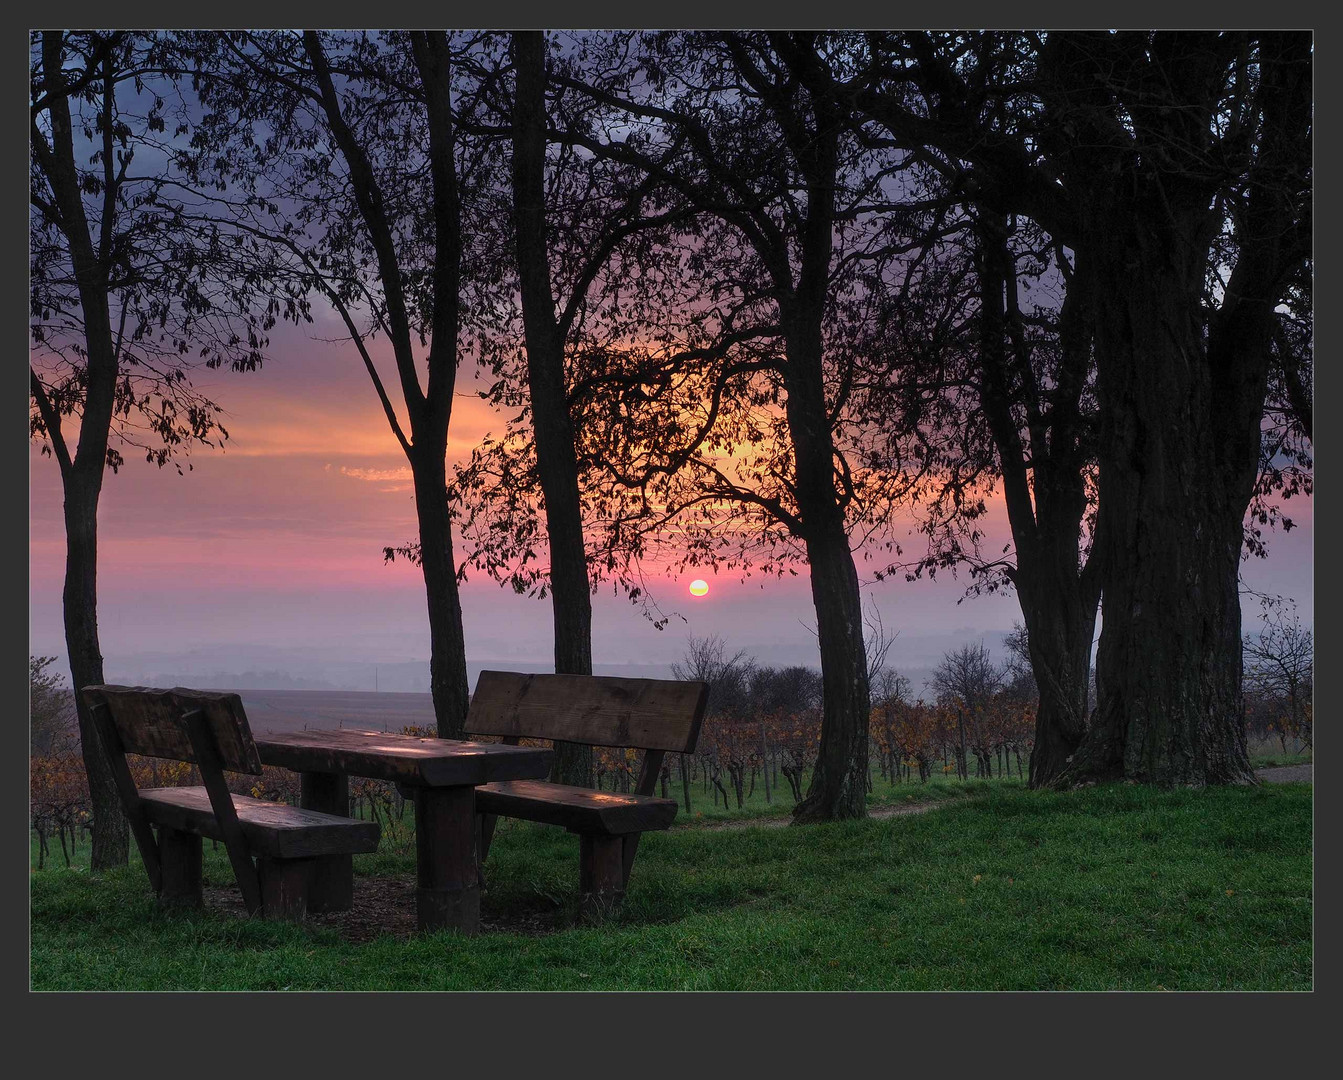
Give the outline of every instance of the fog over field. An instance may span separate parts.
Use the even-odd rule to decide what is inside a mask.
[[[239,646],[219,646],[183,652],[149,652],[107,656],[105,673],[110,682],[133,685],[173,686],[287,693],[345,691],[415,695],[429,691],[428,659],[374,661],[342,658],[312,647],[270,648]],[[964,629],[936,634],[900,633],[887,657],[887,666],[908,677],[917,695],[945,652],[982,639],[999,660],[1005,659],[1004,632]],[[594,674],[634,677],[671,678],[671,666],[684,648],[685,634],[666,639],[671,659],[645,662],[594,663]],[[761,665],[819,667],[815,658],[803,647],[729,640],[730,651],[742,648]],[[554,668],[544,656],[468,656],[468,675],[472,687],[481,669],[544,672]]]

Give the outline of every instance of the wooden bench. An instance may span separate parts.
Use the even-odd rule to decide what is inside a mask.
[[[169,690],[104,685],[82,688],[108,758],[120,798],[153,888],[162,904],[198,906],[202,903],[202,837],[223,841],[249,913],[294,920],[306,915],[310,882],[318,857],[376,851],[381,831],[377,824],[229,793],[223,770],[259,776],[262,768],[239,695],[177,688]],[[125,758],[128,753],[195,763],[204,786],[138,790]]]
[[[478,858],[483,866],[498,817],[506,816],[562,826],[580,838],[580,890],[585,913],[609,912],[624,895],[642,832],[670,827],[677,811],[678,802],[652,795],[666,752],[691,753],[696,746],[709,688],[702,682],[528,673],[481,671],[465,724],[471,734],[502,736],[505,743],[517,744],[524,737],[645,751],[634,793],[624,794],[534,780],[491,783],[476,788]]]

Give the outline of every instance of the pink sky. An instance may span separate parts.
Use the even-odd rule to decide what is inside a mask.
[[[406,465],[353,347],[342,341],[317,341],[288,326],[274,335],[271,361],[259,373],[200,372],[195,384],[224,407],[231,436],[224,451],[197,450],[184,477],[133,458],[105,484],[100,511],[100,628],[106,657],[209,649],[240,643],[279,650],[303,645],[338,660],[355,658],[386,662],[427,658],[429,642],[419,570],[404,563],[384,564],[380,549],[415,537],[415,518]],[[733,646],[814,664],[813,614],[806,577],[741,581],[701,571],[679,579],[651,578],[652,594],[665,612],[682,615],[659,633],[622,598],[600,593],[594,608],[594,656],[599,662],[668,664],[681,656],[687,634],[722,634]],[[923,663],[918,638],[1007,631],[1019,613],[1013,596],[957,601],[963,585],[949,579],[935,583],[884,582],[866,590],[889,631],[900,630],[907,663]],[[64,553],[59,475],[55,463],[32,447],[30,458],[30,650],[63,655],[60,603]],[[463,590],[468,654],[475,660],[548,660],[551,648],[549,602],[519,597],[477,574]],[[1243,575],[1253,587],[1295,596],[1304,620],[1313,621],[1313,513],[1300,499],[1290,507],[1299,528],[1272,536],[1272,557],[1245,564]],[[488,429],[500,433],[505,418],[473,396],[458,396],[452,424],[451,452],[463,457]],[[995,507],[988,527],[1000,546],[1008,535],[1000,507]],[[710,595],[695,600],[685,587],[697,575],[710,581]],[[309,332],[337,339],[335,325],[308,328]]]

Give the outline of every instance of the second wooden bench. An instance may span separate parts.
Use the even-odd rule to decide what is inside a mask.
[[[704,682],[550,674],[528,674],[482,670],[469,709],[466,728],[471,734],[502,736],[505,743],[517,744],[523,737],[645,751],[634,793],[626,794],[533,780],[486,784],[475,789],[478,818],[478,857],[483,865],[490,846],[497,818],[505,816],[558,825],[578,835],[580,844],[580,891],[586,912],[610,911],[625,892],[642,832],[668,828],[677,813],[677,801],[655,797],[653,793],[666,752],[690,753],[695,750],[709,690]]]

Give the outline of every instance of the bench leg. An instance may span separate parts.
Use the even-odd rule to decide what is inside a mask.
[[[161,889],[157,899],[162,907],[201,907],[203,902],[202,838],[199,834],[191,833],[160,825],[158,832],[158,848],[161,873]]]
[[[623,869],[622,888],[627,888],[630,876],[642,833],[636,832],[623,836]]]
[[[262,913],[266,918],[275,919],[302,920],[308,908],[308,895],[316,858],[276,859],[262,857],[257,859],[262,899]]]
[[[484,864],[488,856],[498,819],[497,815],[491,814],[476,814],[475,818],[476,826],[476,855],[478,871],[478,883],[483,888],[485,884],[484,877]]]
[[[340,911],[350,910],[353,905],[353,863],[351,854],[317,856],[313,869],[307,909],[313,912]],[[309,772],[301,774],[300,807],[307,809],[347,817],[349,813],[348,778],[343,774]]]
[[[470,936],[478,932],[480,892],[476,851],[475,789],[470,785],[458,787],[422,788],[416,792],[415,807],[417,859],[417,917],[420,930],[433,930],[450,927]]]
[[[581,915],[585,920],[598,921],[612,913],[619,904],[624,892],[624,836],[580,833],[580,903]]]

